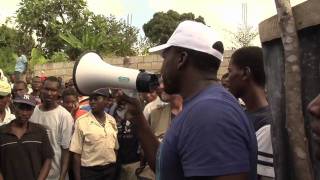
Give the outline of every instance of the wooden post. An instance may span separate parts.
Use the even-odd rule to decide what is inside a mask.
[[[286,128],[289,138],[290,160],[292,163],[289,168],[292,175],[293,180],[314,180],[308,145],[308,143],[305,132],[304,118],[302,113],[301,90],[300,59],[299,44],[295,22],[289,0],[275,0],[276,7],[277,9],[278,19],[281,35],[282,43],[284,48],[285,66],[285,78],[286,124]],[[285,180],[280,177],[276,180]],[[277,170],[276,175],[277,177]]]

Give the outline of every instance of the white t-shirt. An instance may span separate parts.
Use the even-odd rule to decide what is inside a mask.
[[[68,149],[69,147],[72,135],[74,121],[70,113],[66,109],[59,105],[58,107],[52,110],[48,111],[41,111],[37,105],[30,119],[31,122],[38,123],[42,125],[47,129],[51,145],[54,151],[54,157],[51,169],[47,178],[47,180],[55,180],[59,179],[61,166],[61,147],[64,149]],[[68,180],[68,174],[65,179]]]
[[[1,123],[0,121],[0,126],[2,126],[2,125],[10,123],[11,121],[15,119],[15,115],[13,113],[12,115],[9,107],[8,107],[6,108],[5,109],[5,116],[3,121]]]
[[[266,165],[269,163],[273,164],[273,151],[271,137],[271,125],[266,125],[262,127],[257,131],[256,130],[256,134],[258,145],[258,161],[261,163],[258,163],[257,167],[257,171],[258,175],[266,176],[269,177],[273,178],[275,177],[274,168],[273,166]]]

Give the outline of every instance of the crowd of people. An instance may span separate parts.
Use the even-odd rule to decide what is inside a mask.
[[[0,112],[1,116],[0,141],[0,158],[5,162],[1,162],[0,171],[3,179],[98,179],[119,179],[124,180],[139,179],[155,179],[154,175],[143,158],[143,154],[131,123],[125,116],[126,109],[124,103],[116,101],[117,96],[123,94],[121,89],[102,88],[95,91],[89,96],[80,96],[74,86],[72,79],[63,84],[60,78],[52,76],[42,80],[39,76],[34,76],[29,84],[22,80],[17,80],[10,83],[0,80]],[[163,90],[163,82],[159,88],[149,93],[141,93],[141,101],[146,105],[145,112],[148,112],[148,120],[155,134],[161,139],[169,126],[171,121],[182,109],[182,98],[178,95],[168,95]],[[31,125],[38,137],[29,139],[28,131]],[[3,134],[8,133],[15,136],[12,140],[8,141]],[[15,167],[19,167],[22,162],[28,166],[17,172]],[[21,132],[17,134],[10,128],[17,127]],[[19,148],[25,144],[27,147]],[[18,147],[19,152],[15,151]],[[22,144],[16,143],[21,141]]]
[[[224,48],[222,42],[210,28],[200,23],[185,20],[177,28],[166,44],[150,49],[151,52],[159,52],[164,59],[159,80],[160,86],[151,92],[140,94],[139,98],[127,97],[123,90],[105,87],[95,90],[88,96],[79,95],[72,79],[63,84],[61,78],[52,76],[45,78],[35,76],[31,78],[31,82],[19,79],[21,73],[10,84],[5,78],[0,81],[0,180],[26,180],[43,179],[62,180],[66,179],[85,180],[172,180],[188,179],[193,180],[271,180],[275,178],[271,137],[271,127],[272,115],[265,90],[266,78],[263,65],[263,55],[261,47],[246,47],[236,50],[232,55],[227,74],[218,81],[217,72],[223,58]],[[316,117],[320,118],[320,96],[310,104],[308,109]],[[320,134],[319,125],[314,123],[315,134]]]

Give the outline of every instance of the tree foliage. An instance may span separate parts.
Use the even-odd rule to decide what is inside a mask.
[[[75,60],[84,50],[95,50],[104,53],[112,53],[118,55],[130,55],[134,54],[133,45],[137,38],[138,30],[134,27],[128,25],[124,22],[115,18],[114,16],[107,17],[100,15],[96,15],[89,11],[85,0],[21,0],[20,6],[17,12],[17,18],[18,28],[29,34],[35,34],[37,38],[37,48],[42,50],[47,58],[49,58],[55,53],[60,52],[64,52],[69,56],[71,60]]]
[[[32,51],[31,50],[34,45],[34,42],[31,36],[26,35],[24,32],[16,30],[16,29],[8,27],[6,24],[4,24],[0,26],[0,68],[6,73],[12,73],[14,70],[15,65],[17,56],[20,52],[23,53],[27,54]]]
[[[66,29],[72,29],[77,30],[82,27],[88,14],[85,9],[86,5],[84,0],[21,0],[19,9],[17,11],[17,16],[16,20],[18,24],[18,28],[23,31],[31,35],[36,34],[38,45],[37,43],[38,48],[41,48],[46,55],[51,55],[55,52],[60,51],[64,46],[64,42],[59,38],[58,34],[61,30]]]
[[[65,62],[69,60],[69,58],[67,54],[63,52],[55,52],[51,57],[50,62]]]
[[[86,27],[83,28],[82,36],[80,37],[70,32],[62,33],[59,34],[60,38],[64,40],[67,44],[66,52],[70,55],[71,58],[74,58],[84,51],[93,50],[101,54],[108,55],[112,54],[120,56],[135,55],[136,53],[134,45],[137,39],[138,30],[134,27],[128,25],[122,21],[119,21],[113,16],[106,17],[101,15],[95,16],[95,15],[90,18],[89,22]]]
[[[251,26],[241,25],[239,27],[238,25],[237,31],[233,32],[229,31],[229,32],[231,35],[231,41],[234,47],[233,48],[247,47],[248,46],[252,45],[252,41],[258,36],[258,31]]]
[[[161,44],[166,43],[169,38],[179,23],[185,20],[193,20],[204,23],[205,24],[204,18],[202,16],[194,17],[196,16],[192,13],[187,13],[179,14],[178,12],[171,10],[170,10],[165,13],[163,12],[158,12],[154,14],[152,19],[145,24],[143,26],[143,30],[147,38],[148,37],[149,38],[151,42],[157,44]]]
[[[136,44],[136,50],[138,53],[138,55],[140,55],[144,56],[148,54],[148,50],[152,47],[156,46],[156,44],[152,43],[148,38],[144,36],[145,37],[140,36],[138,39],[137,43]]]
[[[32,71],[35,65],[44,64],[47,62],[46,58],[44,57],[42,51],[40,49],[34,48],[33,48],[31,52],[30,62],[29,60],[28,65],[29,67]]]

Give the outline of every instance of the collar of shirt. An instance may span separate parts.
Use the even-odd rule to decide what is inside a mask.
[[[98,126],[103,127],[98,121],[92,113],[90,110],[89,116],[90,114],[92,121],[91,119],[90,124],[94,124]],[[107,116],[110,116],[106,113],[105,112],[106,118],[105,124],[104,128],[107,124],[108,123],[115,125],[113,121]]]
[[[11,121],[11,122],[5,125],[3,125],[3,132],[7,134],[14,134],[11,132],[11,128],[12,124],[14,121]],[[28,122],[28,125],[27,130],[25,134],[34,132],[35,131],[35,127],[33,123]]]

